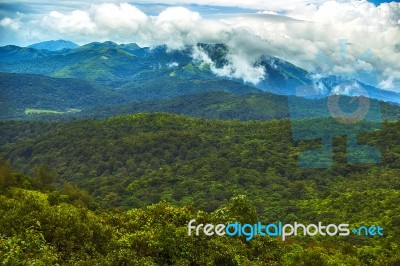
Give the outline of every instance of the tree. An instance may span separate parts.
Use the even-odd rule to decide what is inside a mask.
[[[15,183],[16,179],[11,167],[9,161],[2,158],[0,158],[0,190],[5,189],[6,189]]]
[[[41,164],[35,168],[34,171],[34,175],[39,184],[40,188],[46,188],[53,184],[56,179],[56,173],[46,164]]]
[[[231,197],[230,203],[228,207],[228,209],[237,220],[238,222],[243,223],[247,223],[251,224],[256,223],[258,219],[257,210],[247,198],[245,195],[240,195],[232,198]]]

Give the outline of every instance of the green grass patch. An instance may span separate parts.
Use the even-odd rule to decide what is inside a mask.
[[[76,113],[82,111],[78,109],[68,109],[68,110],[63,112],[61,111],[52,110],[48,109],[42,109],[26,108],[24,112],[26,114],[24,115],[41,114],[59,114],[72,113]]]

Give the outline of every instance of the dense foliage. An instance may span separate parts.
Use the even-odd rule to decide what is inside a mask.
[[[187,236],[187,222],[194,218],[200,223],[224,223],[230,221],[238,221],[253,222],[257,220],[256,210],[244,195],[233,197],[226,205],[211,213],[200,211],[189,206],[183,207],[176,207],[164,201],[141,209],[132,209],[127,212],[98,210],[88,194],[66,182],[58,189],[50,183],[42,184],[39,174],[33,178],[13,171],[7,161],[1,159],[0,170],[0,224],[0,264],[5,265],[164,265],[396,265],[400,262],[399,239],[389,235],[384,239],[357,237],[347,244],[336,237],[329,241],[316,238],[295,238],[285,242],[275,238],[257,236],[250,242],[241,237],[231,237]],[[370,197],[381,197],[380,207],[389,210],[388,206],[398,206],[398,192],[394,195],[383,194],[367,188]],[[347,193],[347,199],[363,198],[363,192],[352,191]],[[45,166],[40,166],[36,172],[48,173]],[[360,216],[368,217],[367,213],[361,212]],[[329,206],[327,202],[318,208]],[[371,211],[376,211],[375,207],[371,207]],[[10,181],[7,185],[4,180]]]
[[[173,85],[166,83],[160,79],[156,81],[160,84],[152,84],[147,87],[142,86],[140,90],[109,90],[78,79],[52,78],[36,75],[12,74],[0,73],[0,83],[3,91],[0,97],[1,106],[0,119],[5,120],[13,119],[58,121],[79,118],[104,118],[144,112],[165,112],[188,115],[194,117],[223,119],[256,120],[264,121],[274,119],[289,118],[291,110],[300,113],[309,117],[330,116],[326,103],[328,99],[305,99],[292,96],[275,95],[270,93],[257,91],[253,88],[231,81],[217,80],[193,80],[190,86],[183,80],[175,80]],[[400,119],[400,109],[398,105],[371,100],[371,104],[380,106],[382,119],[395,120]],[[350,112],[351,105],[359,104],[353,98],[343,96],[343,112]],[[296,102],[294,106],[290,106],[289,101]],[[73,109],[78,109],[77,112],[68,112]],[[30,108],[33,112],[26,112]],[[144,89],[147,94],[142,94]]]
[[[327,107],[327,99],[307,99],[290,96],[275,95],[267,92],[250,93],[242,94],[238,89],[237,94],[218,91],[218,85],[213,92],[191,94],[177,97],[171,99],[147,101],[136,103],[123,104],[116,106],[101,106],[78,113],[66,116],[63,118],[104,118],[138,113],[143,112],[164,112],[187,115],[193,117],[210,118],[228,120],[237,119],[245,121],[250,120],[256,120],[265,121],[273,119],[289,118],[292,110],[308,117],[330,117],[331,115]],[[381,116],[383,120],[400,120],[400,106],[393,104],[371,100],[372,105],[380,106]],[[358,107],[358,101],[354,101],[352,97],[343,96],[341,108],[345,112],[355,111],[353,105]],[[36,118],[56,119],[61,117],[40,117],[36,116]],[[289,101],[295,101],[296,105],[289,106]]]
[[[1,153],[16,168],[34,177],[13,172],[6,161],[2,161],[0,184],[3,188],[1,215],[3,224],[1,258],[11,266],[15,261],[35,260],[47,262],[74,263],[85,260],[101,264],[149,265],[153,264],[200,265],[276,265],[397,265],[399,261],[400,151],[399,122],[383,123],[382,130],[359,134],[360,143],[374,145],[382,152],[382,163],[375,165],[352,165],[347,163],[345,137],[337,137],[334,141],[334,167],[329,169],[302,169],[297,166],[297,158],[302,151],[319,148],[319,140],[292,142],[290,120],[274,120],[267,122],[250,122],[206,120],[162,113],[158,114],[140,114],[97,121],[93,120],[64,122],[1,122]],[[187,237],[186,224],[192,218],[207,222],[236,220],[235,215],[248,215],[249,208],[254,208],[260,220],[271,222],[340,223],[346,222],[352,225],[379,225],[385,228],[385,238],[354,236],[346,238],[298,237],[283,243],[279,239],[257,238],[249,242],[235,238]],[[328,119],[316,121],[303,121],[305,129],[322,130],[330,124]],[[246,199],[241,208],[229,208],[237,199]],[[253,216],[246,216],[245,220],[258,219]],[[237,210],[247,210],[245,214],[238,214]],[[367,128],[371,127],[367,123],[359,126]]]
[[[296,143],[292,141],[290,120],[263,122],[250,121],[250,122],[204,120],[166,114],[138,114],[134,116],[119,117],[101,121],[81,121],[50,123],[38,122],[1,122],[2,138],[2,155],[10,159],[17,168],[26,172],[43,162],[49,165],[59,174],[60,180],[72,181],[86,189],[106,205],[125,208],[145,206],[165,199],[177,204],[193,204],[201,209],[213,210],[230,197],[238,193],[247,195],[258,202],[260,211],[268,211],[264,208],[273,201],[285,211],[289,199],[297,200],[325,196],[332,191],[332,184],[336,185],[354,176],[365,175],[366,179],[372,172],[383,169],[396,171],[400,166],[400,147],[397,135],[398,123],[384,123],[383,130],[361,135],[361,142],[376,145],[381,151],[383,159],[382,165],[350,165],[346,163],[346,144],[344,138],[337,138],[334,147],[335,164],[333,169],[320,170],[302,169],[297,166],[297,158],[301,151],[318,147],[318,141]],[[311,132],[322,130],[328,125],[326,119],[318,122],[310,122],[304,126]],[[292,212],[289,207],[284,216]],[[381,180],[378,176],[372,177]]]
[[[26,108],[47,109],[57,111],[66,111],[69,109],[86,109],[101,105],[105,103],[112,104],[119,104],[128,102],[122,96],[114,92],[92,84],[83,80],[68,78],[52,78],[40,75],[20,74],[0,73],[1,94],[0,95],[0,118],[17,118],[26,116],[24,112]]]

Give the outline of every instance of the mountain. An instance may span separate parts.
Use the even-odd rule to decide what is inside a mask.
[[[333,94],[352,96],[364,96],[386,102],[400,103],[400,94],[392,91],[383,90],[373,86],[360,82],[353,77],[333,76],[329,76],[316,79],[313,74],[288,62],[272,56],[264,55],[260,59],[255,66],[261,66],[265,71],[267,77],[254,86],[261,90],[281,95],[298,96],[311,99],[320,98],[325,98]],[[224,45],[220,44],[199,44],[199,47],[206,51],[211,60],[214,62],[217,68],[221,68],[227,63],[226,56],[229,52],[228,48]],[[309,94],[300,93],[296,90],[306,86],[310,87]],[[364,75],[373,75],[373,73],[364,73]]]
[[[0,119],[43,119],[62,120],[72,118],[102,118],[144,112],[166,112],[197,117],[218,119],[265,120],[277,119],[290,117],[291,113],[300,113],[307,117],[330,117],[326,99],[308,99],[292,96],[278,95],[261,91],[234,81],[217,79],[191,80],[190,85],[183,80],[175,79],[173,83],[163,79],[158,80],[139,90],[128,86],[118,90],[111,90],[82,79],[62,78],[53,78],[41,75],[0,73],[0,84],[2,84],[0,99],[1,106]],[[400,107],[398,106],[372,100],[370,106],[381,106],[381,119],[396,120],[400,119]],[[343,111],[352,112],[351,104],[343,106]],[[352,103],[352,98],[344,96],[341,102]]]
[[[37,74],[60,78],[76,78],[99,85],[112,90],[117,90],[137,101],[163,99],[192,93],[196,93],[213,90],[217,87],[227,91],[231,91],[228,87],[242,85],[240,93],[251,93],[256,90],[270,92],[274,94],[293,96],[299,96],[307,98],[323,98],[333,93],[354,96],[365,96],[383,101],[400,103],[400,94],[384,90],[364,84],[354,79],[332,76],[314,80],[313,74],[290,63],[275,57],[265,55],[257,62],[257,66],[263,67],[267,76],[257,84],[244,83],[242,80],[220,76],[214,73],[210,65],[193,59],[194,49],[201,49],[210,58],[217,69],[224,67],[227,63],[228,47],[222,44],[199,44],[195,47],[188,46],[181,50],[169,50],[165,45],[151,48],[145,47],[140,47],[136,44],[129,44],[119,45],[113,42],[93,42],[71,50],[52,51],[10,46],[0,48],[0,71],[5,72],[32,74]],[[337,90],[343,84],[354,84],[366,91],[367,95],[349,93],[345,90]],[[296,90],[306,86],[317,88],[323,92],[318,95],[309,94],[299,95]]]
[[[198,117],[212,119],[222,119],[227,120],[231,119],[250,120],[260,120],[264,121],[273,119],[286,118],[289,116],[288,111],[288,100],[286,96],[275,95],[270,93],[235,94],[222,91],[211,91],[200,93],[180,96],[170,99],[147,101],[126,104],[115,106],[101,106],[93,108],[77,114],[70,114],[74,117],[85,118],[104,118],[138,113],[143,112],[147,113],[164,112],[187,115],[193,117]]]
[[[357,80],[353,79],[346,78],[333,76],[329,76],[321,79],[321,81],[326,87],[331,88],[319,96],[325,97],[333,92],[336,94],[352,96],[359,96],[360,94],[369,98],[375,99],[386,102],[400,103],[400,94],[392,91],[383,90],[370,85],[365,84]]]
[[[65,49],[74,49],[79,47],[79,45],[70,41],[62,40],[49,40],[51,41],[47,41],[34,44],[28,46],[28,48],[32,48],[36,49],[54,51],[59,51]]]
[[[186,115],[193,117],[228,120],[238,119],[244,121],[252,120],[265,121],[276,119],[289,118],[296,113],[300,113],[305,117],[312,118],[332,116],[327,107],[327,99],[306,99],[298,97],[278,95],[266,92],[260,92],[245,94],[238,94],[221,91],[209,91],[211,92],[196,93],[180,96],[170,99],[144,101],[119,105],[99,106],[92,109],[87,109],[79,113],[69,114],[65,117],[58,117],[63,119],[72,117],[89,119],[94,118],[107,118],[117,116],[140,113],[144,112],[148,113],[163,112]],[[371,100],[370,106],[380,106],[378,119],[383,120],[395,121],[400,120],[400,106],[375,100]],[[344,112],[352,112],[354,107],[351,103],[354,102],[354,98],[343,96],[341,100],[342,103],[341,107]],[[297,104],[292,107],[288,102]]]
[[[232,81],[217,79],[198,80],[192,79],[190,84],[186,81],[177,79],[169,80],[155,80],[153,83],[147,82],[139,89],[132,84],[128,84],[124,87],[116,90],[110,89],[96,83],[82,79],[72,78],[54,78],[41,75],[29,74],[0,73],[0,81],[1,87],[0,100],[1,106],[0,119],[25,118],[31,117],[32,112],[26,111],[31,109],[44,110],[41,114],[51,114],[52,111],[59,115],[64,113],[70,109],[78,109],[84,111],[85,115],[87,110],[102,106],[113,106],[130,103],[137,103],[141,101],[171,99],[175,97],[192,94],[199,94],[207,92],[223,92],[236,94],[249,93],[260,93],[258,89],[251,87]],[[94,112],[92,117],[99,117]],[[145,111],[144,104],[140,110]]]
[[[12,121],[0,122],[0,154],[9,160],[0,159],[1,197],[0,233],[2,237],[1,258],[6,265],[29,264],[34,260],[44,265],[86,265],[89,259],[93,265],[243,265],[291,265],[399,265],[400,181],[398,177],[400,166],[400,122],[385,123],[381,131],[365,133],[359,136],[360,143],[376,146],[382,153],[382,163],[370,165],[347,164],[346,138],[337,137],[333,143],[334,165],[328,169],[305,169],[298,166],[298,155],[306,150],[321,148],[320,141],[294,142],[291,136],[291,122],[285,119],[266,122],[254,121],[247,122],[208,120],[158,113],[119,117],[103,120],[80,120],[63,123]],[[233,222],[255,224],[260,221],[264,224],[288,223],[315,224],[317,215],[321,228],[339,221],[345,221],[349,228],[384,228],[384,237],[370,237],[367,233],[351,234],[347,237],[310,238],[305,236],[289,236],[286,242],[279,237],[257,236],[246,242],[247,235],[231,237],[188,236],[188,221],[196,219],[195,223],[227,224]],[[318,133],[325,130],[327,120],[304,121],[304,127]]]
[[[194,47],[189,46],[184,49],[171,51],[165,45],[152,48],[141,48],[135,44],[121,45],[111,42],[99,43],[95,42],[87,44],[75,49],[50,54],[44,58],[36,56],[27,57],[22,61],[20,57],[14,60],[15,64],[9,65],[1,59],[2,57],[12,58],[13,53],[0,49],[0,71],[5,72],[40,74],[56,77],[81,78],[114,88],[130,86],[134,83],[136,88],[152,83],[159,79],[164,79],[164,82],[180,78],[190,84],[190,79],[222,79],[229,80],[228,78],[218,77],[210,70],[210,66],[194,60],[192,56]],[[307,72],[288,63],[282,64],[287,68],[282,67],[276,71],[276,62],[282,62],[276,58],[268,57],[261,62],[268,73],[268,80],[263,81],[258,88],[264,90],[277,90],[272,92],[280,94],[285,94],[284,80],[288,85],[292,80],[293,84],[299,81],[303,84],[309,82]],[[219,44],[199,44],[198,48],[204,50],[215,63],[218,68],[226,64],[227,47]],[[240,79],[232,81],[243,83]],[[31,53],[38,53],[34,49]]]
[[[0,81],[1,87],[0,100],[1,106],[0,119],[24,117],[28,112],[56,113],[60,114],[72,110],[91,108],[101,105],[105,103],[112,104],[119,104],[128,102],[122,96],[114,92],[100,87],[83,80],[68,78],[52,78],[39,75],[0,73]]]
[[[128,51],[133,51],[141,49],[141,47],[135,43],[132,43],[128,44],[122,44],[119,46],[123,49],[130,50]]]
[[[40,61],[44,60],[53,53],[47,50],[39,50],[31,48],[20,47],[12,45],[9,45],[7,46],[0,47],[0,62],[3,62],[6,67],[8,65],[12,66],[8,63],[14,63],[26,61]],[[16,70],[14,71],[9,71],[12,72],[19,72],[17,68],[12,68]]]
[[[72,182],[87,190],[97,199],[107,206],[128,208],[145,206],[166,199],[176,204],[192,204],[204,210],[213,210],[224,203],[229,197],[238,193],[248,195],[269,219],[290,215],[292,209],[283,209],[277,213],[274,207],[281,206],[292,207],[290,200],[310,200],[310,207],[317,198],[325,200],[330,189],[342,183],[345,191],[349,180],[354,180],[355,191],[360,191],[361,181],[363,192],[368,186],[381,192],[384,187],[399,187],[400,183],[395,174],[400,165],[399,156],[400,152],[399,123],[385,123],[381,131],[368,132],[359,136],[360,143],[377,146],[382,154],[382,164],[367,166],[347,163],[345,138],[336,138],[334,145],[335,163],[333,169],[306,169],[298,167],[298,156],[302,151],[319,148],[320,144],[318,140],[294,142],[292,138],[291,122],[287,119],[275,120],[267,122],[253,121],[248,122],[207,120],[163,113],[140,114],[101,120],[78,120],[54,123],[42,122],[0,122],[1,140],[0,155],[12,161],[17,169],[25,172],[35,168],[38,163],[45,163],[52,166],[61,180]],[[301,122],[303,127],[316,134],[324,131],[331,119],[321,119]],[[301,212],[296,214],[305,221],[314,217]],[[350,208],[353,215],[357,215],[363,210]],[[358,124],[361,130],[369,124]],[[336,200],[339,193],[330,196]],[[382,171],[393,172],[392,176]]]

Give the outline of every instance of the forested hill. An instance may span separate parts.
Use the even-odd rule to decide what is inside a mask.
[[[148,113],[161,112],[165,112],[203,118],[212,119],[234,120],[235,119],[244,121],[251,120],[267,121],[273,119],[290,118],[290,112],[297,112],[302,114],[307,117],[330,117],[331,115],[327,107],[327,98],[319,99],[305,99],[293,96],[289,96],[275,95],[267,92],[263,92],[242,94],[236,94],[220,91],[199,93],[181,96],[170,99],[123,104],[116,106],[100,106],[77,113],[67,114],[63,116],[51,115],[33,115],[25,116],[25,119],[31,119],[56,120],[72,118],[103,118],[126,115],[144,112]],[[395,121],[400,120],[400,106],[371,99],[371,105],[380,106],[380,111],[382,120],[386,120]],[[352,112],[354,107],[358,106],[358,102],[351,97],[342,96],[341,103],[346,103],[341,106],[344,112]],[[297,103],[289,107],[289,101]]]
[[[7,161],[0,160],[0,264],[5,265],[29,265],[33,263],[40,265],[87,265],[130,265],[134,266],[167,265],[280,265],[288,266],[301,265],[317,266],[322,265],[397,265],[400,261],[398,233],[398,229],[385,231],[385,238],[379,238],[360,236],[352,236],[347,239],[340,237],[326,239],[298,236],[285,241],[278,238],[256,236],[250,241],[246,241],[245,237],[188,236],[187,231],[187,222],[195,218],[200,223],[227,223],[235,220],[244,223],[254,223],[261,218],[265,224],[273,220],[259,217],[252,203],[243,195],[232,197],[226,205],[213,212],[209,213],[197,210],[191,206],[178,207],[164,201],[141,209],[133,209],[123,212],[116,210],[101,210],[93,199],[84,191],[65,181],[59,186],[52,185],[51,170],[43,165],[34,168],[32,177],[20,173],[12,169]],[[346,196],[351,204],[361,199],[365,205],[365,196],[378,196],[381,202],[378,206],[370,206],[369,210],[376,212],[378,207],[387,210],[387,215],[381,217],[380,222],[390,217],[383,225],[398,225],[399,217],[396,213],[396,209],[388,209],[398,203],[398,192],[386,190],[386,195],[367,187],[363,193],[356,191]],[[327,220],[332,211],[323,209],[332,204],[343,204],[343,200],[329,199],[321,205],[323,220]],[[360,218],[373,223],[378,222],[363,211]],[[359,207],[354,204],[347,212]],[[285,221],[290,222],[294,217],[286,217]]]
[[[56,113],[66,112],[70,109],[78,109],[78,110],[95,107],[105,103],[112,104],[119,104],[128,102],[123,96],[99,86],[83,80],[71,78],[52,78],[40,75],[3,73],[0,72],[0,82],[1,86],[0,101],[0,119],[12,119],[24,117],[27,115],[26,111],[30,109],[48,110],[48,113]]]
[[[339,265],[344,262],[348,265],[399,265],[400,180],[400,122],[383,122],[382,130],[359,135],[359,143],[375,145],[383,155],[381,164],[347,164],[345,137],[334,138],[334,166],[327,169],[302,169],[297,166],[298,155],[303,151],[320,147],[318,140],[307,142],[293,142],[290,120],[274,120],[267,122],[251,122],[207,120],[162,113],[118,117],[104,120],[87,120],[67,122],[0,122],[1,156],[8,158],[14,169],[33,175],[33,180],[22,174],[13,174],[8,164],[1,160],[0,174],[1,196],[0,220],[5,227],[0,230],[0,259],[9,254],[22,261],[28,257],[49,263],[59,262],[63,264],[89,260],[98,265],[121,263],[132,257],[132,265],[175,264],[182,260],[187,263],[200,261],[206,255],[216,265],[254,264],[258,261],[281,265]],[[270,222],[334,223],[345,222],[355,226],[381,225],[385,230],[385,238],[354,236],[341,238],[300,237],[284,243],[268,238],[258,238],[249,242],[239,238],[191,238],[187,236],[186,223],[194,217],[204,222],[242,220],[247,222],[259,219]],[[325,119],[303,121],[303,126],[314,132],[325,130],[331,121]],[[196,255],[185,255],[181,250],[188,250]],[[268,256],[259,250],[268,250]],[[369,123],[359,126],[369,128]]]
[[[297,159],[301,151],[319,148],[319,141],[292,142],[291,122],[287,120],[273,120],[269,122],[249,122],[206,120],[163,113],[158,114],[140,114],[97,121],[89,120],[58,123],[30,122],[0,122],[1,138],[1,155],[9,159],[16,168],[26,172],[41,163],[46,163],[58,173],[59,179],[73,182],[86,189],[107,206],[126,208],[144,206],[164,199],[180,205],[191,204],[205,210],[213,210],[222,204],[230,197],[236,194],[245,194],[258,205],[259,211],[269,216],[277,216],[275,206],[279,209],[280,214],[284,216],[290,213],[290,200],[308,200],[318,198],[325,198],[332,193],[338,194],[337,187],[352,179],[351,186],[358,184],[358,179],[362,177],[368,188],[376,184],[393,188],[399,185],[395,174],[400,166],[400,150],[399,123],[383,123],[383,130],[359,135],[359,143],[375,145],[382,153],[382,163],[377,165],[352,165],[347,163],[345,137],[336,137],[334,143],[334,168],[324,170],[303,169],[298,167]],[[327,118],[315,121],[304,122],[304,126],[313,132],[324,131],[330,124]],[[385,179],[394,179],[384,185]],[[366,131],[371,127],[365,123]]]

